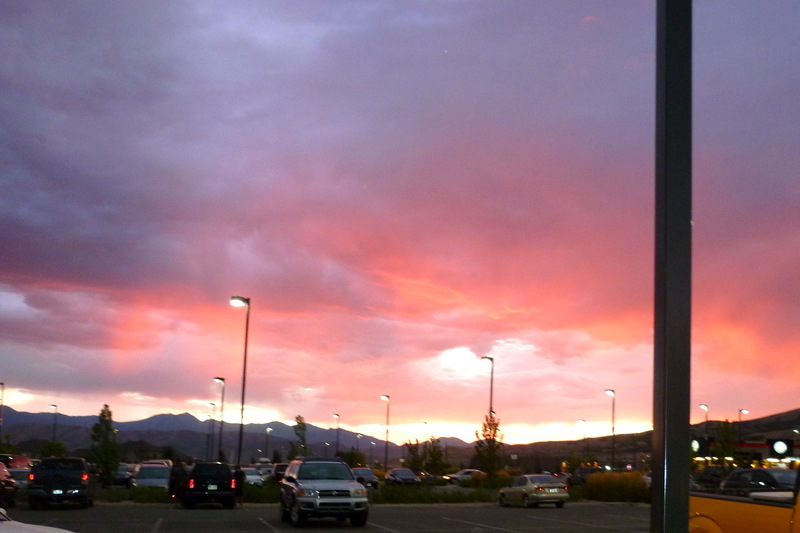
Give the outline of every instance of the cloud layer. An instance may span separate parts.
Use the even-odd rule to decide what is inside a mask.
[[[246,313],[226,304],[232,294],[251,297],[246,419],[257,423],[303,415],[311,424],[332,425],[331,413],[340,413],[342,426],[381,434],[385,406],[377,396],[390,394],[394,441],[440,434],[472,438],[488,408],[491,364],[480,356],[494,356],[494,405],[511,443],[609,433],[608,387],[617,390],[617,428],[635,430],[651,426],[654,160],[655,3],[649,2],[526,3],[522,2],[141,2],[111,6],[98,1],[47,4],[11,0],[0,5],[0,266],[0,349],[7,404],[37,412],[53,402],[68,414],[92,414],[108,403],[120,421],[165,411],[207,415],[220,392],[212,377],[226,377],[226,419],[237,421]],[[789,0],[755,6],[746,1],[704,3],[695,7],[694,166],[695,211],[693,402],[710,404],[712,418],[733,418],[741,407],[757,416],[790,409],[798,353],[800,225],[798,163],[800,60],[796,6]]]

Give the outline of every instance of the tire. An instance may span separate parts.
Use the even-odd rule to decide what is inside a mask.
[[[368,513],[366,510],[365,512],[353,513],[350,517],[350,522],[353,527],[363,527],[367,524],[368,518]]]
[[[508,505],[505,494],[500,494],[499,499],[499,505],[502,507],[507,507]]]
[[[557,502],[556,503],[556,507],[559,508],[564,508],[565,504],[565,502],[561,501]]]
[[[90,505],[88,497],[83,497],[79,502],[79,504],[80,508],[85,509],[87,509]]]
[[[229,509],[234,509],[236,506],[236,500],[233,496],[232,498],[226,499],[223,503],[224,508]]]
[[[290,518],[291,524],[295,527],[304,527],[307,518],[305,514],[300,508],[298,503],[294,502],[291,507],[290,512]]]
[[[523,506],[527,508],[531,506],[531,503],[527,494],[524,494],[522,500],[522,502]]]
[[[285,506],[282,500],[281,500],[279,504],[280,518],[281,522],[289,522],[290,520],[290,513],[289,509]]]
[[[41,505],[39,500],[35,498],[29,498],[28,505],[31,510],[36,510],[40,509]]]

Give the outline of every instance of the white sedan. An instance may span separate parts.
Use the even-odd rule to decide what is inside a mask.
[[[470,481],[476,476],[485,476],[485,473],[479,470],[475,469],[463,469],[455,473],[443,476],[443,479],[451,483],[458,484],[464,481]]]
[[[21,523],[13,520],[9,517],[4,509],[0,509],[0,530],[4,533],[74,533],[67,530],[45,526]]]

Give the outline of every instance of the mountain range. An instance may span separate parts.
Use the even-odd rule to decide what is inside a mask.
[[[215,455],[219,440],[219,421],[202,421],[187,413],[179,414],[161,414],[137,421],[113,423],[120,443],[144,443],[157,448],[171,447],[183,455],[202,459]],[[11,444],[36,443],[51,440],[54,432],[58,441],[63,442],[71,452],[87,450],[91,447],[91,429],[98,421],[98,416],[70,416],[62,414],[19,412],[5,405],[2,412],[3,420],[2,431]],[[298,442],[295,427],[279,422],[244,425],[242,457],[247,460],[263,457],[272,457],[276,451],[285,459],[292,443]],[[611,436],[602,436],[575,441],[554,441],[515,445],[506,445],[506,452],[513,457],[533,457],[537,463],[543,461],[549,464],[574,454],[584,454],[588,451],[602,458],[611,447]],[[742,421],[741,428],[744,439],[751,442],[760,442],[776,438],[796,438],[800,447],[800,408],[773,415]],[[370,435],[359,435],[341,428],[338,435],[340,451],[358,451],[371,461],[382,461],[387,449],[390,461],[403,456],[403,447]],[[333,455],[337,438],[337,428],[322,428],[307,423],[306,437],[310,450],[309,455]],[[649,453],[651,432],[637,434],[615,435],[617,457],[626,455],[631,458]],[[455,438],[448,437],[438,439],[451,463],[467,466],[474,451],[474,444]],[[225,423],[222,443],[223,452],[229,458],[235,457],[238,440],[239,424]],[[710,421],[707,428],[704,422],[693,425],[693,432],[698,439],[707,433],[713,436],[721,421]]]

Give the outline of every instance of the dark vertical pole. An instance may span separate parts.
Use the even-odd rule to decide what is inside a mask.
[[[656,195],[654,367],[654,427],[653,438],[651,532],[684,532],[688,531],[689,499],[689,454],[691,435],[689,420],[691,354],[691,278],[692,126],[692,0],[657,0],[656,139]]]
[[[246,321],[244,347],[243,373],[242,378],[241,403],[240,423],[239,430],[238,443],[237,464],[240,465],[242,464],[241,460],[243,441],[245,394],[246,381],[247,359],[249,328],[250,304],[250,300],[249,297],[246,301]]]

